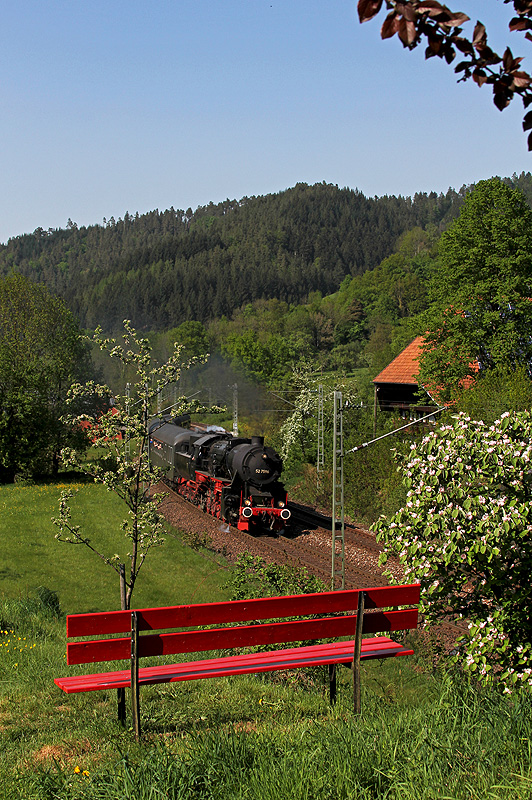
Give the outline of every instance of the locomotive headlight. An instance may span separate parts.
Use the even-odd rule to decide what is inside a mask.
[[[244,505],[247,506],[251,506],[251,501],[248,499],[247,498],[244,502]]]
[[[279,501],[277,505],[278,505],[279,508],[284,508],[285,506],[285,502],[283,501]]]

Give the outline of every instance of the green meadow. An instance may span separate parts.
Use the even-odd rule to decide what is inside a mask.
[[[54,677],[70,673],[65,661],[65,612],[118,608],[118,583],[115,573],[82,547],[58,543],[50,519],[54,515],[61,486],[0,487],[0,535],[3,549],[0,570],[0,800],[288,800],[532,800],[532,702],[529,692],[506,696],[468,684],[461,676],[432,668],[431,651],[415,644],[417,656],[363,664],[362,715],[353,717],[350,671],[340,670],[338,701],[332,709],[328,702],[325,669],[303,670],[142,687],[141,693],[142,741],[136,742],[130,729],[120,727],[116,720],[116,692],[106,691],[66,696],[54,683]],[[222,599],[230,594],[222,585],[231,579],[231,571],[211,555],[187,547],[176,532],[170,531],[165,545],[153,551],[140,577],[134,605],[142,606]],[[121,532],[122,504],[98,486],[79,484],[74,522],[83,523],[89,537],[111,553],[128,551]]]
[[[46,484],[35,486],[0,486],[0,539],[2,550],[0,566],[0,598],[19,598],[42,586],[57,593],[62,611],[69,613],[120,608],[119,580],[117,574],[84,546],[59,542],[54,538],[58,530],[50,520],[57,515],[58,501],[61,491],[70,487],[75,493],[72,503],[74,524],[80,524],[90,541],[107,555],[120,554],[127,563],[128,542],[120,528],[126,510],[121,500],[101,486],[87,483],[74,484]],[[209,602],[223,597],[222,586],[227,579],[225,565],[211,554],[201,553],[186,546],[175,532],[170,531],[163,546],[152,549],[141,570],[133,597],[135,607],[174,605],[190,602]]]

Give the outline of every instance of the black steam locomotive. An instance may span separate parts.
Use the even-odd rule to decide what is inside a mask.
[[[265,447],[263,437],[235,438],[229,433],[219,430],[195,431],[181,426],[182,418],[174,420],[168,417],[152,419],[149,429],[150,460],[154,466],[162,469],[166,481],[177,491],[204,511],[225,521],[241,530],[266,527],[272,530],[280,530],[286,527],[291,515],[287,506],[287,495],[283,485],[279,480],[282,470],[282,462],[278,454],[270,447]]]

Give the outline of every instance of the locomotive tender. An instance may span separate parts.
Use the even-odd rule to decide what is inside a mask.
[[[165,480],[182,495],[208,513],[244,531],[264,527],[276,530],[284,529],[292,515],[287,506],[287,493],[279,479],[282,471],[282,462],[278,454],[270,447],[265,447],[263,437],[235,438],[228,432],[218,430],[203,432],[194,431],[179,425],[183,418],[160,417],[153,420],[149,427],[150,462],[163,471]]]

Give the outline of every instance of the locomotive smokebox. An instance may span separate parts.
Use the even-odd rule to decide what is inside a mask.
[[[282,463],[280,457],[272,448],[264,447],[263,437],[253,437],[250,443],[243,443],[233,448],[228,455],[228,466],[233,476],[236,472],[244,482],[248,482],[256,486],[263,486],[273,483],[278,480],[282,470]]]

